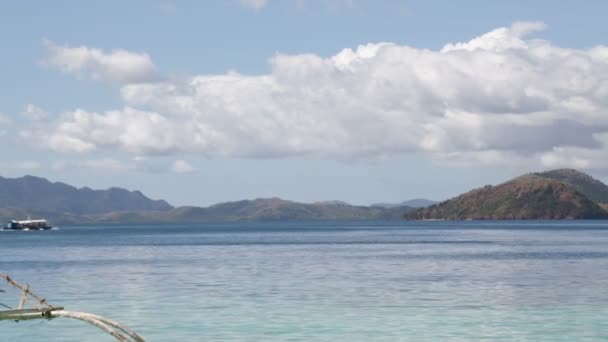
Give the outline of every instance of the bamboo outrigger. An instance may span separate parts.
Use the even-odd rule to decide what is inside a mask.
[[[110,319],[89,313],[68,311],[61,307],[51,305],[43,298],[36,295],[29,290],[29,285],[24,286],[16,282],[6,274],[0,272],[0,278],[3,278],[10,285],[22,291],[17,308],[13,309],[3,304],[0,304],[10,310],[0,310],[0,321],[5,320],[10,320],[15,321],[37,319],[51,319],[59,317],[66,317],[81,320],[93,325],[114,337],[119,341],[124,342],[134,341],[135,342],[144,342],[144,339],[128,327]],[[29,296],[39,304],[34,308],[23,308]]]

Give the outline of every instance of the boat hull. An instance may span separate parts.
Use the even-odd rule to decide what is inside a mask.
[[[56,227],[40,228],[24,228],[18,229],[14,228],[2,227],[1,230],[8,231],[36,231],[51,230]]]

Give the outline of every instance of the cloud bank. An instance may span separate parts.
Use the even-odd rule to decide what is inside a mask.
[[[157,82],[139,82],[154,70],[148,56],[121,51],[108,54],[84,47],[76,48],[77,53],[53,52],[54,64],[69,72],[86,73],[92,78],[133,80],[119,89],[126,106],[122,109],[96,112],[79,109],[65,113],[48,130],[48,146],[56,151],[85,152],[97,150],[117,150],[146,155],[189,153],[216,156],[263,158],[306,156],[344,159],[366,159],[421,151],[446,160],[465,160],[496,165],[506,160],[535,161],[547,166],[594,166],[598,155],[606,159],[608,128],[608,46],[599,46],[584,50],[559,47],[546,40],[528,38],[531,34],[544,28],[543,23],[516,23],[511,26],[496,29],[466,42],[448,44],[436,51],[388,43],[376,43],[343,50],[333,56],[323,57],[313,54],[288,55],[278,54],[270,58],[271,72],[263,75],[244,75],[234,72],[217,75],[196,75]],[[116,55],[132,56],[131,68],[104,61]],[[54,47],[58,51],[73,51],[69,48]]]

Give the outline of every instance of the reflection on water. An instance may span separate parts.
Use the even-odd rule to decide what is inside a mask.
[[[313,340],[317,341],[354,340],[456,340],[487,339],[566,341],[608,338],[608,326],[604,319],[608,313],[608,221],[584,222],[440,222],[368,223],[255,223],[158,226],[62,227],[60,231],[0,233],[0,269],[18,280],[28,282],[51,302],[73,310],[86,311],[108,316],[128,324],[151,341],[206,340]],[[1,340],[14,341],[113,341],[93,328],[78,321],[59,319],[54,321],[0,322]],[[0,293],[0,302],[18,301],[7,293]]]

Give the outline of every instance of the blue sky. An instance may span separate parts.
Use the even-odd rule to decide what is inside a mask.
[[[4,43],[1,55],[0,131],[2,135],[0,175],[11,177],[33,174],[79,186],[98,188],[116,186],[140,190],[152,197],[166,199],[174,204],[205,205],[222,201],[274,196],[306,202],[337,199],[353,203],[394,202],[416,197],[444,199],[474,187],[500,182],[521,173],[558,167],[576,167],[606,181],[608,66],[606,1],[533,1],[490,2],[486,1],[315,1],[108,1],[93,3],[72,1],[0,3],[0,37]]]

